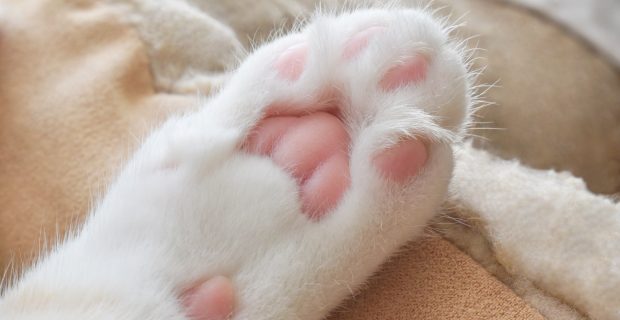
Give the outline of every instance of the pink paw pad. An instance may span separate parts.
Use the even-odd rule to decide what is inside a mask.
[[[367,47],[370,39],[375,35],[384,31],[387,27],[379,26],[373,26],[360,31],[354,35],[349,39],[345,45],[343,53],[343,58],[347,60],[351,59],[358,55],[361,51]]]
[[[194,287],[188,290],[182,294],[181,299],[183,305],[189,318],[193,320],[220,320],[229,319],[229,316],[232,314],[234,305],[234,292],[231,281],[224,277],[217,276]]]
[[[400,142],[375,156],[374,163],[378,170],[387,178],[398,183],[405,183],[419,172],[426,163],[428,156],[427,149],[424,143],[419,140],[409,139]]]
[[[245,149],[251,153],[269,156],[274,162],[287,171],[298,181],[300,188],[300,195],[303,211],[313,218],[318,218],[335,206],[346,190],[349,185],[348,151],[349,137],[341,121],[335,116],[326,112],[317,112],[309,115],[299,116],[285,116],[269,117],[263,120],[259,124],[248,137],[245,143]]]
[[[292,46],[282,52],[275,62],[275,67],[278,73],[278,75],[285,79],[292,81],[296,81],[300,77],[303,72],[307,57],[308,49],[308,45],[304,42]]]
[[[427,59],[424,56],[419,55],[409,58],[389,69],[380,81],[379,85],[383,90],[390,91],[409,84],[418,82],[422,80],[426,77],[428,65]]]
[[[318,219],[337,206],[350,185],[349,149],[350,139],[343,122],[335,115],[325,112],[317,112],[309,115],[299,116],[283,116],[269,117],[261,121],[246,140],[244,147],[247,152],[271,157],[275,163],[290,173],[298,181],[302,210],[311,218]],[[405,140],[375,156],[374,164],[384,177],[397,183],[404,183],[417,174],[426,162],[427,152],[425,145],[417,140]]]

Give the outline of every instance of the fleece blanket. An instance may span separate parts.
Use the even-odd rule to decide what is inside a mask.
[[[476,34],[470,45],[486,49],[476,53],[478,66],[487,66],[480,83],[498,84],[484,95],[499,105],[479,109],[470,144],[458,148],[455,176],[446,205],[426,236],[411,244],[369,281],[367,287],[333,313],[333,319],[581,319],[620,319],[620,249],[620,207],[603,195],[620,191],[620,125],[620,79],[607,61],[566,31],[531,13],[503,3],[470,0],[437,2],[433,4],[467,25],[459,30],[463,39]],[[80,223],[94,198],[99,195],[141,138],[169,115],[196,107],[199,95],[208,95],[221,84],[237,61],[255,44],[266,40],[275,27],[289,28],[295,17],[311,13],[316,1],[152,1],[27,0],[0,2],[0,236],[0,267],[16,274],[69,227]]]

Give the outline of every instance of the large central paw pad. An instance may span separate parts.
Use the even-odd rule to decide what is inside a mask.
[[[314,218],[320,217],[336,206],[350,185],[349,160],[349,147],[350,139],[342,121],[335,115],[325,112],[317,112],[309,115],[297,116],[279,116],[269,117],[261,121],[246,141],[246,149],[252,153],[269,156],[276,163],[291,174],[299,183],[302,206],[305,213]],[[374,160],[376,167],[386,178],[402,183],[416,174],[425,163],[427,156],[426,148],[422,142],[413,139],[402,141],[394,146],[377,154]]]

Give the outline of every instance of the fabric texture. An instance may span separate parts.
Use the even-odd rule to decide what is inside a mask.
[[[389,261],[378,274],[370,280],[367,286],[360,294],[346,302],[340,309],[336,310],[330,320],[375,319],[497,319],[541,320],[545,318],[517,296],[507,287],[491,276],[473,260],[437,235],[432,234],[407,246],[402,254]]]
[[[92,200],[102,192],[122,162],[139,143],[142,136],[173,112],[182,111],[197,104],[195,98],[156,93],[153,88],[147,58],[140,40],[130,27],[121,24],[115,13],[101,5],[75,1],[19,1],[4,5],[0,29],[0,166],[0,261],[3,269],[11,263],[16,267],[31,261],[47,243],[53,243],[67,228],[80,222],[89,209]]]

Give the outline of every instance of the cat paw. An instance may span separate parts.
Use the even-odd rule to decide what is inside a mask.
[[[231,221],[227,226],[225,219],[204,220],[215,228],[236,231],[237,240],[227,240],[227,244],[243,243],[224,249],[228,258],[235,256],[235,268],[224,267],[212,269],[230,275],[238,290],[238,318],[288,318],[319,319],[366,279],[387,257],[420,232],[444,198],[452,167],[451,143],[459,140],[469,117],[470,98],[467,71],[461,56],[440,25],[423,12],[415,10],[368,10],[337,16],[320,16],[300,32],[283,37],[259,49],[242,65],[222,92],[206,105],[200,116],[239,131],[238,150],[211,179],[218,182],[218,200]],[[214,254],[207,260],[218,260]]]

